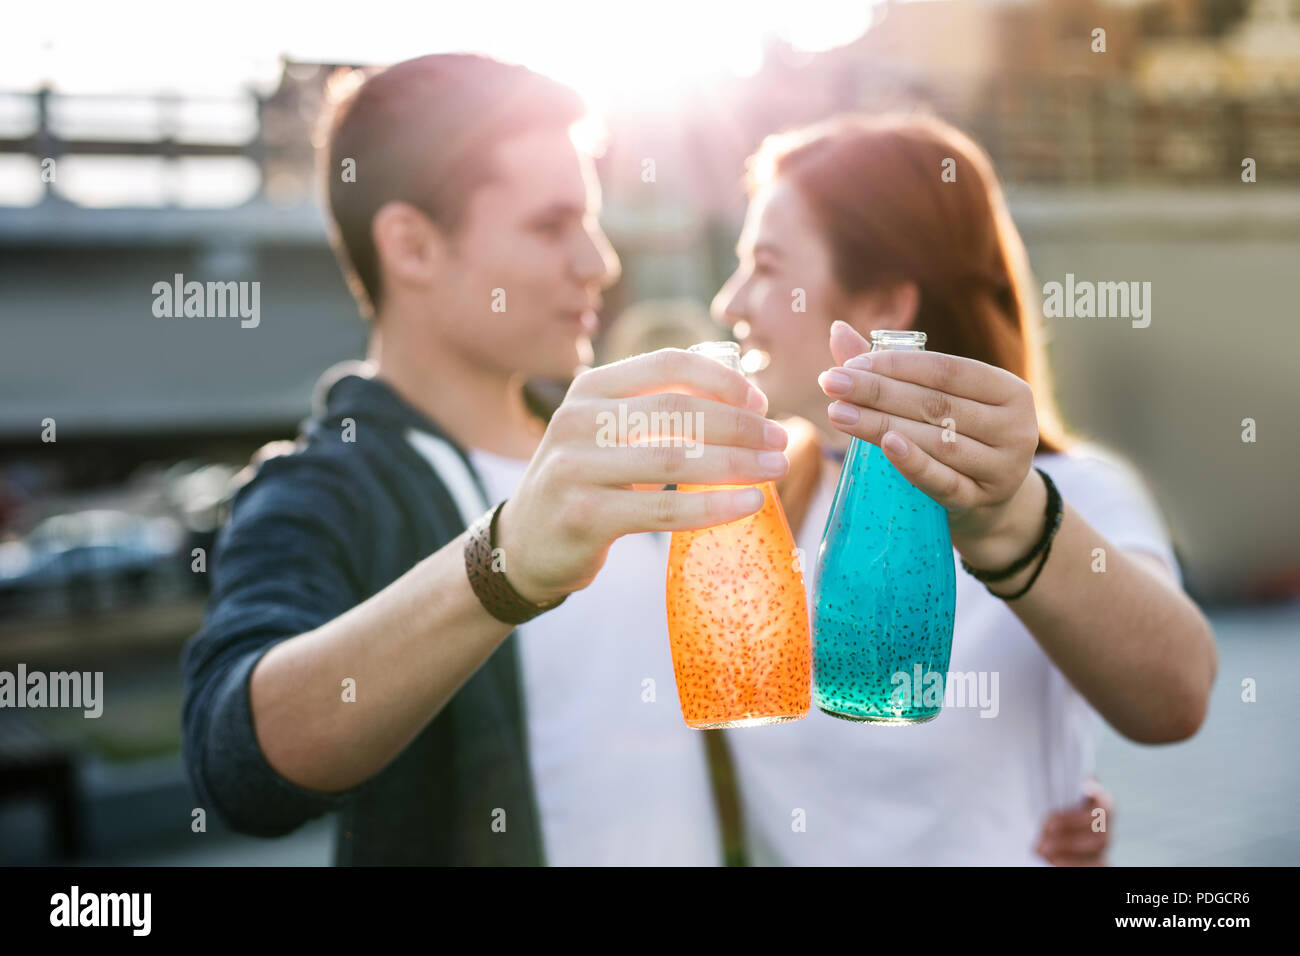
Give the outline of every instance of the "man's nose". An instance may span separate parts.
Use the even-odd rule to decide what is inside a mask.
[[[585,285],[594,284],[603,289],[613,285],[621,277],[621,263],[612,245],[601,230],[585,230],[585,236],[581,243],[574,266],[574,271],[578,279]]]

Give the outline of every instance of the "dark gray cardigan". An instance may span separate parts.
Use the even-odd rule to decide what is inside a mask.
[[[541,832],[529,767],[516,632],[512,634],[402,753],[370,780],[342,794],[311,791],[287,780],[270,767],[255,740],[247,682],[258,659],[275,644],[327,622],[377,592],[463,531],[465,524],[446,485],[405,437],[412,426],[450,441],[482,488],[463,451],[436,425],[378,380],[350,374],[321,382],[325,406],[304,424],[294,453],[267,459],[233,499],[230,519],[219,534],[209,566],[213,587],[202,628],[183,648],[183,747],[188,776],[199,803],[239,832],[268,837],[286,834],[325,812],[340,811],[336,864],[544,864]],[[354,441],[343,441],[345,418],[354,421]],[[504,811],[505,831],[492,827],[496,810]],[[358,699],[373,690],[360,686]]]

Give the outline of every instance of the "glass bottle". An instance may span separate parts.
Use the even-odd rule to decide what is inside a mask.
[[[902,476],[877,445],[853,437],[844,461],[818,555],[813,587],[814,695],[818,708],[830,715],[858,721],[903,725],[929,721],[940,713],[951,652],[955,602],[955,562],[945,509]],[[871,332],[872,352],[893,349],[925,350],[925,332],[878,330]]]
[[[685,723],[696,729],[713,729],[759,725],[803,719],[811,706],[811,636],[805,585],[792,534],[772,480],[753,485],[764,492],[764,505],[753,515],[704,529],[674,532],[671,537],[666,584],[668,630],[680,702]],[[740,372],[739,346],[732,342],[710,342],[691,347]],[[677,491],[687,493],[717,490],[737,486],[682,484]]]

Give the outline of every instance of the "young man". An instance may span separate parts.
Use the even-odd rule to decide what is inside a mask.
[[[671,349],[586,371],[600,290],[616,278],[618,263],[596,222],[599,192],[589,159],[575,148],[567,132],[583,111],[574,93],[524,69],[469,55],[437,55],[404,62],[370,77],[337,106],[322,156],[339,258],[372,327],[366,364],[322,379],[317,409],[290,454],[267,457],[237,495],[213,559],[213,591],[203,627],[185,648],[184,750],[191,782],[202,804],[242,833],[282,835],[326,811],[339,811],[337,863],[718,863],[721,858],[703,743],[680,718],[662,611],[663,535],[634,533],[704,527],[753,513],[762,502],[757,490],[685,495],[659,489],[673,482],[756,483],[786,474],[785,432],[765,419],[766,399],[739,375],[704,357]],[[599,423],[625,410],[698,412],[707,446],[602,447]],[[529,412],[522,385],[530,377],[566,380],[580,371],[548,425]]]

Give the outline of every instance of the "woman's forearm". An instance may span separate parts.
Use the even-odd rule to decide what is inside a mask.
[[[1213,632],[1201,611],[1153,558],[1127,552],[1110,544],[1067,503],[1045,565],[1028,593],[1007,603],[1070,682],[1114,728],[1141,744],[1182,741],[1196,732],[1206,715],[1210,688],[1218,667]],[[982,553],[963,553],[975,567],[1000,567],[1026,551],[1041,531],[1047,489],[1033,471],[1025,485],[1023,506],[1015,508],[1017,526],[986,542]],[[1039,563],[1035,561],[1015,577],[989,585],[999,594],[1013,594],[1026,584]]]

